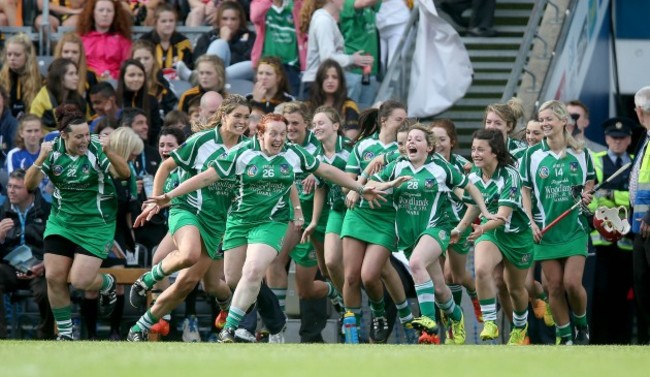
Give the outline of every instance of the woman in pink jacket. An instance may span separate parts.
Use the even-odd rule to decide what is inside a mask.
[[[303,0],[252,0],[250,7],[250,18],[255,27],[256,37],[251,54],[253,67],[257,67],[260,58],[264,56],[276,56],[281,59],[288,79],[291,94],[297,97],[300,85],[300,73],[306,68],[307,34],[300,31],[300,16]],[[296,42],[295,50],[291,51],[286,48],[288,39]],[[286,29],[281,26],[293,26],[296,34],[288,35]],[[273,30],[267,32],[267,25],[276,26]]]
[[[117,79],[122,62],[129,57],[131,45],[131,18],[118,1],[108,0],[89,0],[80,15],[77,26],[77,33],[82,37],[87,58],[87,65],[96,72],[100,79]]]

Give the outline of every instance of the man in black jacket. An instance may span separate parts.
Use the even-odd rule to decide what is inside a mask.
[[[24,183],[25,171],[21,169],[17,169],[10,174],[7,189],[8,199],[0,209],[0,298],[3,294],[12,292],[18,289],[27,289],[31,290],[38,305],[41,317],[37,335],[38,339],[54,339],[54,321],[47,297],[47,286],[43,261],[43,235],[47,219],[50,212],[50,206],[41,196],[39,191],[31,192],[27,190]],[[2,259],[19,245],[24,245],[30,248],[35,258],[41,262],[24,271],[18,271]],[[7,338],[4,302],[0,299],[0,338]]]

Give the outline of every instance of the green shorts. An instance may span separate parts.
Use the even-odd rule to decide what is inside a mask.
[[[492,242],[499,250],[506,260],[507,260],[519,269],[527,269],[532,265],[534,258],[532,231],[528,228],[518,233],[505,233],[500,227],[498,229],[486,232],[477,239],[475,243],[477,245],[481,242],[485,241]]]
[[[332,233],[339,235],[341,234],[344,218],[347,211],[342,211],[330,210],[325,233],[325,234]]]
[[[297,265],[305,267],[312,267],[317,266],[317,257],[315,249],[311,242],[307,242],[305,243],[299,243],[289,254],[290,257]]]
[[[112,248],[114,241],[116,226],[116,222],[111,222],[107,224],[98,225],[94,225],[86,227],[79,226],[71,227],[60,222],[57,216],[50,215],[47,222],[45,231],[42,238],[44,239],[52,235],[59,235],[72,242],[101,259],[105,259]]]
[[[397,243],[397,238],[395,228],[395,211],[388,211],[356,208],[353,210],[348,210],[345,216],[340,236],[341,238],[348,237],[353,238],[371,244],[379,245],[384,247],[391,252],[396,251]]]
[[[223,254],[220,250],[220,246],[224,232],[223,224],[217,224],[213,222],[208,223],[208,222],[202,220],[201,216],[197,216],[191,212],[185,209],[172,207],[169,214],[168,221],[169,232],[173,235],[180,229],[185,226],[193,226],[198,229],[203,243],[210,258],[214,260],[223,260]]]
[[[450,233],[448,227],[432,227],[424,230],[418,238],[415,244],[408,247],[403,250],[406,256],[409,260],[415,247],[422,237],[422,236],[427,235],[433,238],[437,242],[440,247],[442,251],[442,256],[445,256],[450,240]]]
[[[587,252],[588,244],[588,235],[584,232],[579,232],[563,243],[559,244],[545,244],[543,239],[539,244],[535,243],[533,246],[535,255],[535,261],[561,259],[573,256],[582,256],[587,257],[588,251]]]
[[[243,245],[256,244],[265,244],[275,249],[278,254],[281,250],[286,232],[288,227],[287,223],[271,221],[252,223],[244,223],[240,220],[232,220],[229,218],[226,225],[225,235],[223,241],[223,250],[227,251]]]
[[[454,244],[450,244],[447,249],[461,255],[467,255],[469,252],[472,245],[467,239],[469,235],[470,235],[472,231],[472,227],[467,227],[463,233],[461,234],[458,242]]]

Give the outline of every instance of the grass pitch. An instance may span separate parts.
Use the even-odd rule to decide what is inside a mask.
[[[429,346],[361,345],[357,346],[335,345],[295,345],[243,344],[225,345],[219,344],[95,342],[66,342],[0,341],[0,375],[8,377],[39,376],[97,377],[150,376],[212,376],[298,376],[303,377],[376,376],[467,376],[478,377],[491,376],[546,377],[575,376],[650,376],[650,347],[576,347],[533,346],[521,347],[493,346]]]

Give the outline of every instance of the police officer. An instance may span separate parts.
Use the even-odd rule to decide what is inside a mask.
[[[590,235],[596,250],[596,272],[594,289],[591,334],[591,344],[629,344],[631,340],[631,320],[633,304],[627,299],[632,286],[632,240],[629,235],[616,242],[607,242],[595,229]],[[637,122],[629,118],[616,117],[606,120],[602,125],[608,150],[592,154],[594,166],[598,182],[602,182],[634,158],[626,152],[631,143],[632,131]],[[594,210],[603,206],[610,208],[623,206],[629,211],[629,178],[630,170],[628,169],[610,182],[603,185],[596,193],[589,209]]]

